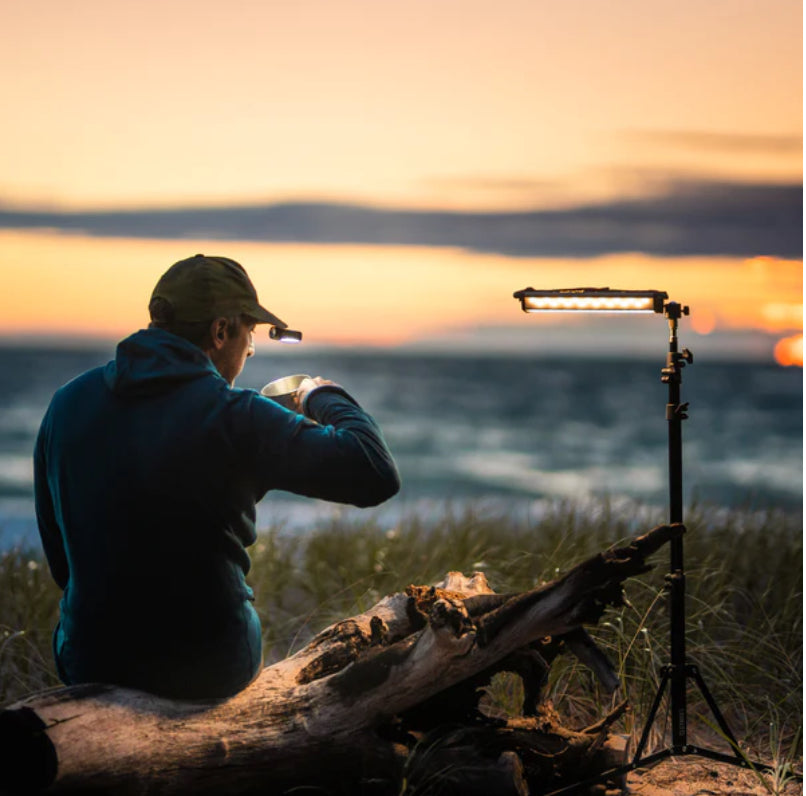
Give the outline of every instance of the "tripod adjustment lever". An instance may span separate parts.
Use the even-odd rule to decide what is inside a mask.
[[[689,348],[683,348],[681,355],[684,360],[690,364],[693,364],[694,359],[693,354]]]
[[[688,401],[683,403],[677,404],[670,403],[666,405],[666,420],[684,420],[689,418],[687,412],[689,405]]]

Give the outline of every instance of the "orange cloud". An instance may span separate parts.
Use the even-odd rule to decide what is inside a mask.
[[[0,275],[4,288],[0,303],[0,335],[40,334],[118,338],[146,324],[148,298],[158,277],[172,262],[198,252],[225,254],[245,264],[264,304],[295,328],[303,329],[307,343],[382,346],[439,337],[463,329],[531,326],[538,322],[534,316],[525,317],[511,293],[525,287],[558,288],[588,285],[665,290],[672,299],[691,306],[691,313],[682,323],[700,334],[731,329],[770,331],[782,336],[801,331],[802,263],[762,257],[745,261],[728,258],[651,258],[637,253],[580,260],[552,258],[515,258],[443,248],[378,246],[251,243],[232,241],[123,239],[0,230]]]
[[[772,331],[783,329],[799,328],[802,324],[803,314],[803,306],[802,302],[785,303],[779,302],[764,304],[761,308],[761,316],[768,326],[766,327]]]

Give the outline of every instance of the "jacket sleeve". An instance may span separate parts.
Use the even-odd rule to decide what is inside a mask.
[[[46,443],[49,425],[49,412],[42,423],[36,440],[34,452],[34,485],[36,517],[41,540],[51,573],[58,586],[64,591],[69,579],[69,567],[60,530],[55,517],[52,494],[48,485]]]
[[[391,454],[375,421],[340,387],[328,385],[314,389],[307,397],[306,410],[312,420],[280,408],[273,402],[261,396],[255,396],[253,408],[260,420],[260,439],[257,468],[261,475],[261,494],[272,488],[281,489],[310,497],[365,507],[378,505],[396,494],[400,487],[399,475]]]

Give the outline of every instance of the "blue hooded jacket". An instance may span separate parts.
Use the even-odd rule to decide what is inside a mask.
[[[42,422],[34,453],[36,511],[42,542],[54,578],[63,590],[60,621],[54,634],[54,651],[60,675],[65,683],[107,682],[179,698],[223,697],[237,692],[253,679],[261,665],[261,628],[245,578],[251,564],[246,548],[255,541],[255,505],[271,488],[359,506],[377,505],[399,491],[397,470],[375,422],[339,386],[318,387],[306,398],[307,417],[285,409],[255,391],[231,388],[200,348],[168,332],[148,328],[119,343],[115,360],[75,378],[56,392]]]

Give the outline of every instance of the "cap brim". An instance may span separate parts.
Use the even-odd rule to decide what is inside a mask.
[[[256,323],[267,323],[284,329],[287,328],[287,324],[272,313],[267,310],[259,304],[254,304],[246,313],[256,321]]]

